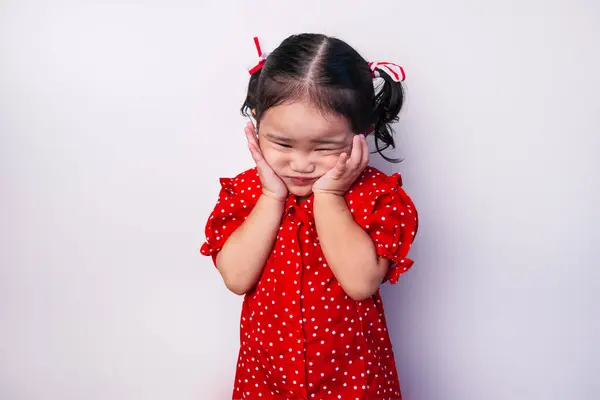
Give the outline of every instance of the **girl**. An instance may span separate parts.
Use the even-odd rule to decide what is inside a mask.
[[[401,67],[390,63],[368,63],[349,45],[338,39],[318,34],[302,34],[289,37],[268,56],[263,55],[256,39],[260,62],[253,68],[242,113],[257,122],[246,125],[245,134],[256,166],[232,179],[222,178],[219,200],[206,225],[206,241],[200,250],[203,255],[211,256],[227,287],[236,294],[245,294],[241,318],[241,344],[232,399],[401,399],[394,357],[378,288],[386,280],[393,282],[414,263],[406,257],[417,230],[417,213],[411,200],[403,190],[400,175],[387,176],[368,165],[368,151],[365,135],[374,135],[377,152],[394,145],[390,123],[396,121],[403,101],[402,81],[405,75]],[[381,80],[377,92],[374,87],[375,76]]]

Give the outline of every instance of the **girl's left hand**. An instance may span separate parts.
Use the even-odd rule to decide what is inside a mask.
[[[328,193],[343,196],[362,172],[368,164],[369,158],[369,153],[365,135],[354,135],[350,157],[346,152],[341,154],[335,166],[313,184],[313,193]]]

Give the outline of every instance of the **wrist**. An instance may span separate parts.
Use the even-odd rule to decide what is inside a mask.
[[[266,209],[271,209],[279,213],[283,213],[284,208],[286,199],[277,196],[273,194],[267,193],[262,193],[258,200],[261,204],[266,205]]]
[[[315,200],[318,199],[330,200],[337,201],[341,200],[345,201],[345,198],[344,193],[340,192],[332,191],[317,190],[313,190],[313,192]]]
[[[325,208],[329,211],[348,211],[348,209],[345,198],[342,194],[335,193],[335,192],[318,191],[314,193],[314,202],[315,212],[319,212],[316,210]]]
[[[277,194],[263,189],[261,195],[261,197],[263,197],[267,198],[272,201],[281,202],[279,203],[285,204],[287,197],[287,195],[283,196]]]

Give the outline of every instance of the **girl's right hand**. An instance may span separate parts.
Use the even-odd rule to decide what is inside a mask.
[[[255,162],[262,186],[262,193],[267,196],[275,199],[279,201],[285,201],[288,195],[288,190],[285,184],[269,165],[264,158],[260,149],[257,139],[254,126],[252,122],[248,122],[245,128],[245,132],[248,143],[248,147]]]

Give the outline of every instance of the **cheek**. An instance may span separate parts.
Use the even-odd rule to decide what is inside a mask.
[[[331,154],[327,155],[322,155],[318,157],[318,159],[317,164],[318,164],[322,174],[326,173],[329,170],[335,166],[339,157],[339,154]]]
[[[285,155],[278,151],[268,147],[264,147],[266,148],[261,149],[263,156],[269,165],[275,170],[276,170],[282,166],[286,163],[285,159]]]

